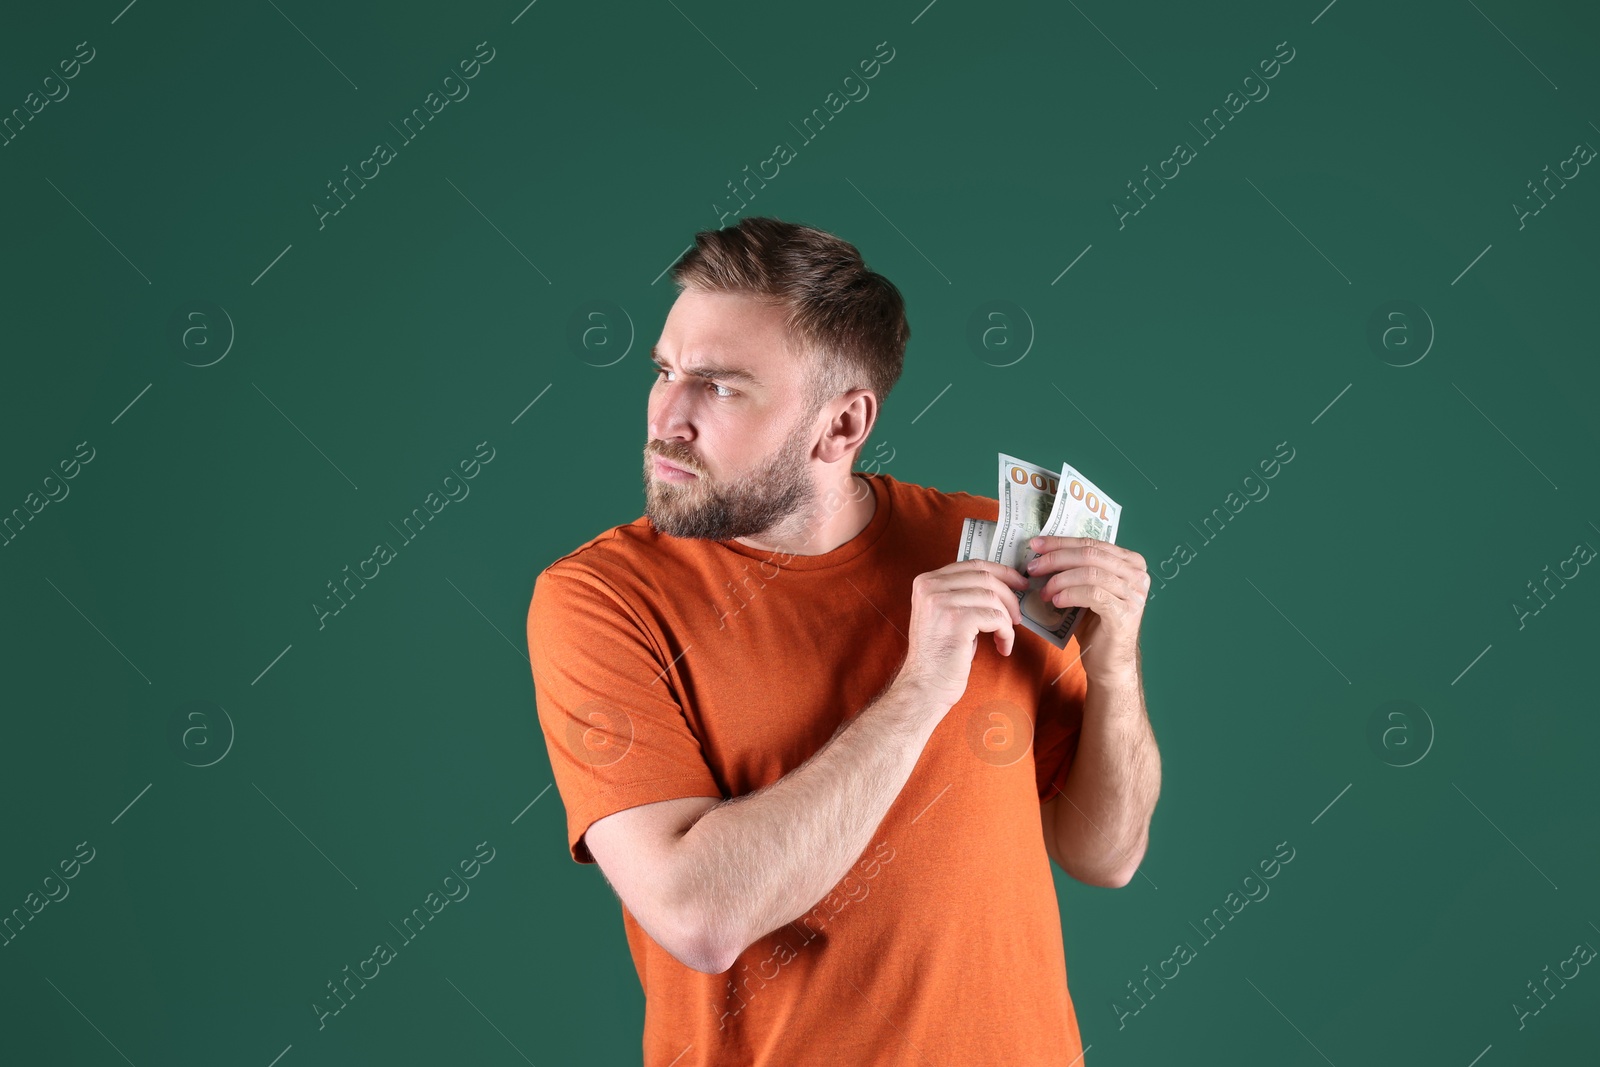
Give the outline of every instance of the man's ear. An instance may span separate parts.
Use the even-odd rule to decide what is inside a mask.
[[[818,448],[818,456],[823,462],[834,463],[859,453],[872,429],[878,413],[877,397],[870,389],[857,389],[841,395],[827,404],[825,409],[832,413]]]

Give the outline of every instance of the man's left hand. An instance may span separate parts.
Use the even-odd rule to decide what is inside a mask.
[[[1086,675],[1098,682],[1138,677],[1138,634],[1150,584],[1145,558],[1138,553],[1102,540],[1082,537],[1034,537],[1028,544],[1039,555],[1028,563],[1024,573],[1030,577],[1049,576],[1039,595],[1057,608],[1084,607],[1091,613],[1079,625],[1078,635]]]

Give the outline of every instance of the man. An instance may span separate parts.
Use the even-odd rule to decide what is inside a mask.
[[[1090,886],[1125,886],[1141,861],[1159,785],[1159,759],[1142,698],[1136,637],[1150,580],[1140,554],[1085,538],[1044,538],[1033,565],[1052,604],[1090,608],[1076,639],[1061,651],[1021,627],[1016,595],[1028,578],[988,560],[951,563],[963,517],[996,518],[998,501],[851,471],[900,370],[909,333],[900,292],[834,235],[773,219],[749,218],[702,234],[672,270],[679,292],[656,343],[644,458],[645,516],[601,534],[550,565],[536,581],[527,624],[539,718],[566,813],[572,859],[597,863],[622,903],[625,932],[645,992],[644,1061],[647,1066],[826,1063],[1071,1064],[1083,1051],[1067,980],[1051,860]]]

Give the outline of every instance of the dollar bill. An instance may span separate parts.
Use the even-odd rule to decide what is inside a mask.
[[[972,559],[987,559],[994,532],[997,523],[986,520],[968,518],[964,520],[959,543],[957,561]]]
[[[999,457],[999,520],[964,519],[957,560],[983,558],[1025,571],[1026,564],[1038,554],[1027,545],[1033,536],[1088,537],[1115,543],[1121,508],[1068,463],[1058,473],[1003,453]],[[1040,592],[1050,576],[1032,577],[1027,588],[1018,594],[1023,626],[1062,649],[1078,627],[1085,609],[1077,606],[1061,609],[1046,601]]]

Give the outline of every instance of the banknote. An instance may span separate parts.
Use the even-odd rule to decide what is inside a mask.
[[[983,558],[1022,570],[1036,554],[1027,543],[1034,536],[1089,537],[1115,543],[1121,508],[1070,464],[1064,464],[1058,473],[1003,453],[999,457],[999,520],[964,519],[957,560]],[[1032,578],[1027,588],[1018,594],[1023,626],[1062,649],[1080,624],[1084,609],[1077,606],[1060,609],[1046,601],[1040,593],[1049,576]]]

